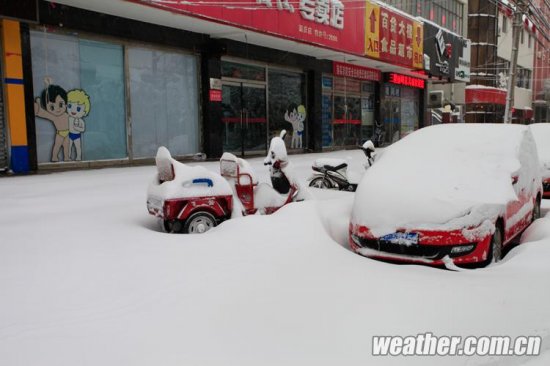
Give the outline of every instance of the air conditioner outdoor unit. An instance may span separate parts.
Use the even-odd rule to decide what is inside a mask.
[[[444,95],[444,91],[437,90],[439,91],[433,91],[429,92],[428,101],[428,106],[432,108],[441,108],[443,107]]]

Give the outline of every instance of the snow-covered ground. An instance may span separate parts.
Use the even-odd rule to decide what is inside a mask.
[[[256,365],[337,365],[408,364],[485,365],[550,365],[550,201],[543,202],[543,216],[525,233],[524,244],[512,250],[502,263],[483,269],[457,272],[418,266],[389,264],[360,257],[347,249],[346,239],[353,194],[312,190],[316,200],[288,205],[272,216],[252,216],[230,220],[204,235],[163,234],[145,208],[145,192],[156,168],[150,166],[69,172],[0,179],[0,365],[104,365]],[[414,335],[427,332],[437,335],[502,335],[506,336],[533,335],[543,336],[541,357],[371,357],[372,335]],[[365,158],[360,150],[290,156],[300,180],[305,181],[314,158],[349,158],[352,172],[360,176]],[[261,180],[267,181],[269,175],[260,158],[250,160]],[[201,164],[217,172],[217,162]]]

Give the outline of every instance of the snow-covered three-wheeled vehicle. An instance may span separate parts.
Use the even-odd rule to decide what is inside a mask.
[[[147,206],[149,213],[159,218],[164,230],[168,232],[203,233],[227,219],[238,216],[254,214],[271,214],[284,205],[296,200],[298,193],[298,185],[292,176],[286,150],[283,139],[285,132],[283,131],[280,136],[272,138],[268,155],[264,161],[264,165],[270,165],[270,173],[272,184],[259,183],[252,168],[248,162],[229,153],[224,153],[220,161],[220,175],[199,166],[191,166],[179,162],[172,158],[166,147],[159,147],[156,158],[157,174],[148,189]]]

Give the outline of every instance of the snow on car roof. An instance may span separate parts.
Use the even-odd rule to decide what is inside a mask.
[[[537,149],[539,158],[541,165],[541,173],[544,178],[550,178],[550,123],[537,123],[529,125],[537,145]]]
[[[484,210],[492,206],[500,207],[508,201],[517,198],[511,183],[511,177],[520,167],[519,156],[521,143],[527,127],[519,125],[487,124],[452,124],[427,127],[415,132],[387,148],[378,161],[365,174],[357,190],[352,215],[352,223],[367,226],[376,236],[392,232],[399,228],[424,228],[439,227],[454,219],[467,215],[474,206],[485,205]],[[470,222],[461,221],[460,225],[481,224],[475,220],[487,215],[477,212],[469,218]]]

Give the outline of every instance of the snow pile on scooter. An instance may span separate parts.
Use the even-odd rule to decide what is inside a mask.
[[[347,162],[345,159],[325,158],[319,158],[314,161],[313,166],[320,168],[322,168],[326,165],[333,167],[335,167],[339,166],[343,164],[346,164],[346,166],[340,169],[339,171],[347,172]]]
[[[164,147],[159,147],[156,158],[157,172],[154,179],[150,184],[148,190],[148,196],[155,196],[162,199],[181,198],[190,198],[207,196],[232,195],[232,189],[228,182],[222,177],[201,166],[190,166],[182,163],[172,158],[169,151]]]
[[[236,189],[236,184],[246,185],[250,184],[254,185],[253,189],[254,203],[254,208],[260,210],[270,207],[279,207],[285,204],[288,197],[279,193],[267,183],[258,183],[255,173],[249,163],[245,160],[237,157],[231,153],[225,152],[221,158],[221,173],[229,182],[233,188],[236,198],[238,195]],[[238,167],[238,179],[237,176],[237,172],[231,171],[231,164],[227,164],[227,162],[233,162],[235,167]],[[238,198],[235,202],[239,202]]]

